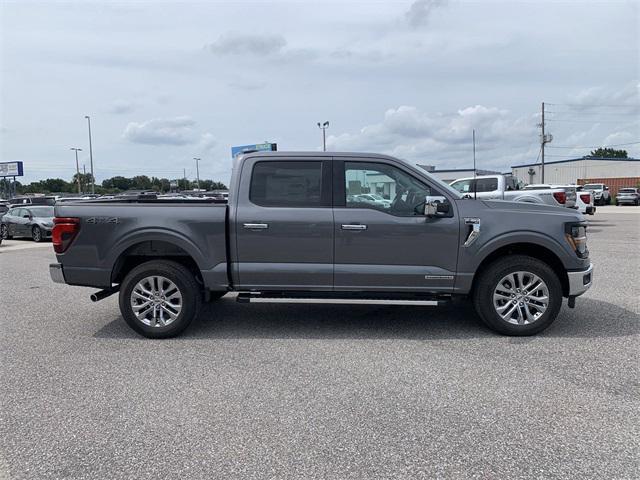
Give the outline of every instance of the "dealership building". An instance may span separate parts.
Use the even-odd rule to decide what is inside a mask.
[[[632,158],[611,158],[583,157],[573,159],[545,162],[545,174],[544,183],[561,185],[568,184],[603,183],[610,187],[614,196],[619,188],[634,187],[640,182],[640,159]],[[528,184],[543,183],[541,177],[541,163],[531,163],[512,166],[512,174],[518,179]]]

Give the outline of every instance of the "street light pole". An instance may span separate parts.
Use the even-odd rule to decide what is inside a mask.
[[[319,121],[316,125],[322,130],[323,140],[323,151],[326,151],[326,130],[329,126],[329,121],[325,121],[322,125]]]
[[[82,151],[82,149],[73,147],[69,149],[75,151],[75,159],[76,163],[77,175],[78,193],[81,194],[81,189],[80,174],[78,156],[78,151]]]
[[[92,152],[92,140],[91,129],[90,116],[86,115],[85,118],[87,119],[88,123],[89,144],[90,162],[90,170],[92,177],[91,185],[92,193],[93,194],[95,194],[95,181],[93,161]]]
[[[193,159],[196,161],[196,175],[197,185],[197,189],[200,190],[199,171],[199,161],[201,161],[201,158],[194,157]]]

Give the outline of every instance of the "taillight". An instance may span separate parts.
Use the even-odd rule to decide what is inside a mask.
[[[53,220],[54,225],[52,231],[52,241],[55,252],[59,254],[64,253],[76,236],[80,227],[80,219],[73,217],[55,217]]]
[[[590,203],[591,199],[589,194],[581,194],[580,197],[583,203],[588,204]]]
[[[561,204],[565,204],[566,202],[566,193],[563,191],[559,192],[554,192],[553,195],[557,202]]]

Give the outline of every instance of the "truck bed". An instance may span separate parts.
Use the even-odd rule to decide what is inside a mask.
[[[65,277],[70,284],[109,287],[117,278],[119,269],[123,266],[120,258],[133,256],[140,259],[172,253],[193,259],[198,270],[202,272],[203,281],[208,288],[214,290],[226,289],[228,284],[227,271],[227,203],[209,199],[196,200],[176,199],[162,199],[134,197],[121,199],[92,200],[55,205],[55,217],[74,217],[79,219],[79,231],[73,242],[73,246],[64,253],[57,255],[59,263],[64,260]]]

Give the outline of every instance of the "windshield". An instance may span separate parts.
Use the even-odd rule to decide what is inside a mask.
[[[586,190],[602,190],[603,188],[604,187],[600,184],[587,184],[582,187]]]
[[[54,215],[54,208],[52,207],[46,207],[42,206],[44,207],[33,207],[29,208],[29,212],[30,211],[32,216],[37,217],[53,217]]]
[[[418,168],[424,176],[428,177],[431,181],[435,183],[437,187],[448,192],[452,196],[457,199],[461,199],[462,195],[458,191],[453,188],[447,183],[437,178],[433,175],[424,169],[422,168]],[[415,167],[415,165],[411,164],[410,165]],[[404,161],[405,164],[409,162]]]
[[[624,188],[619,190],[619,193],[635,193],[635,189],[631,188]]]

